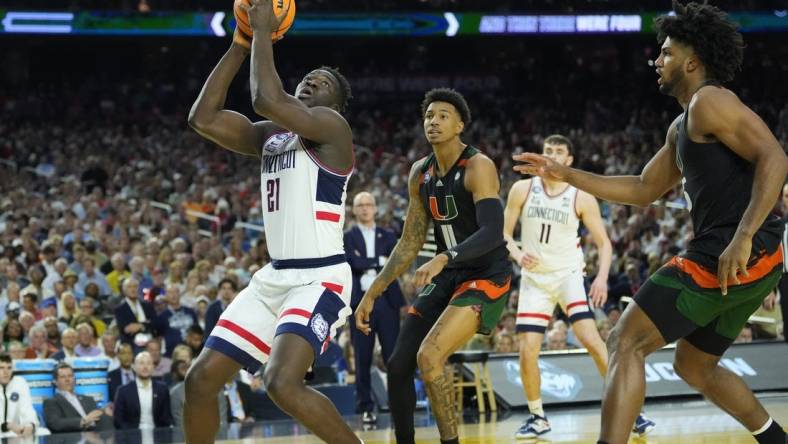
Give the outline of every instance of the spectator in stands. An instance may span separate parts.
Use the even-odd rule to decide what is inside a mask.
[[[238,288],[236,282],[228,278],[220,280],[218,287],[218,292],[216,300],[209,305],[206,313],[205,324],[205,335],[210,336],[211,332],[215,326],[224,310],[233,300],[237,296]]]
[[[108,409],[98,409],[92,397],[80,395],[74,393],[75,380],[73,368],[68,364],[61,361],[54,370],[55,383],[57,388],[56,393],[53,397],[44,400],[44,417],[47,427],[54,433],[112,430],[112,411]]]
[[[33,315],[29,312],[22,312],[19,318],[19,322],[22,328],[23,338],[27,338],[27,336],[31,328],[35,325],[36,321]]]
[[[99,357],[102,353],[102,349],[95,345],[96,339],[95,332],[91,324],[84,322],[75,327],[78,334],[78,343],[75,349],[75,351],[78,357]]]
[[[123,254],[118,252],[112,255],[111,263],[112,267],[112,271],[106,276],[106,280],[113,295],[120,295],[120,283],[130,277],[131,273],[126,270],[126,262]]]
[[[206,318],[208,307],[211,302],[209,298],[205,296],[201,296],[196,299],[195,311],[197,315],[198,323],[202,329],[206,329]]]
[[[8,352],[14,361],[15,360],[26,359],[26,347],[21,341],[13,340],[7,343],[7,348]]]
[[[506,311],[502,316],[499,322],[499,327],[501,332],[507,333],[511,335],[516,335],[515,329],[516,329],[516,311]]]
[[[24,333],[20,321],[12,318],[7,320],[3,329],[3,333],[2,337],[4,344],[5,349],[8,350],[8,343],[11,341],[17,341],[22,342],[24,338]]]
[[[64,360],[66,358],[73,358],[77,357],[75,348],[76,348],[78,341],[78,334],[76,330],[72,328],[68,328],[63,331],[61,338],[61,347],[59,351],[52,355],[52,359],[60,361]]]
[[[39,295],[43,294],[43,289],[42,284],[44,280],[45,274],[41,266],[37,265],[32,265],[34,266],[29,267],[28,276],[30,281],[29,285],[23,288],[21,292],[23,299],[23,303],[26,294],[34,294],[35,298],[34,302],[37,302]]]
[[[106,296],[110,295],[112,291],[107,281],[107,278],[100,271],[95,268],[95,260],[90,256],[85,256],[82,262],[83,271],[79,274],[78,281],[75,287],[77,294],[85,295],[88,284],[93,283],[98,286],[99,294]]]
[[[9,301],[5,308],[5,313],[6,319],[11,319],[18,320],[20,315],[21,310],[21,306],[19,302],[13,301]]]
[[[115,310],[115,316],[121,336],[121,342],[130,344],[134,347],[135,351],[141,350],[156,333],[158,324],[153,306],[149,303],[138,298],[138,292],[139,284],[137,280],[131,277],[123,281],[123,292],[124,300]]]
[[[187,372],[189,367],[189,362],[182,360],[173,360],[169,373],[165,377],[165,383],[170,387],[178,383],[185,381]]]
[[[77,291],[76,285],[78,281],[78,277],[76,273],[71,269],[67,269],[63,275],[63,283],[65,287],[65,291],[69,292],[76,296],[80,298],[84,296],[84,294]]]
[[[156,427],[168,427],[172,426],[172,421],[169,391],[165,384],[151,378],[153,370],[153,360],[148,352],[140,352],[134,360],[134,369],[137,377],[132,383],[122,386],[118,389],[114,402],[114,421],[117,429],[148,429]]]
[[[42,312],[39,310],[38,303],[39,298],[37,293],[28,291],[29,292],[23,292],[22,296],[23,304],[23,309],[34,316],[34,320],[41,320],[43,316]]]
[[[751,324],[747,323],[734,341],[734,343],[751,343],[753,340],[753,330]]]
[[[515,345],[514,336],[510,333],[502,330],[496,334],[494,343],[495,347],[494,351],[498,353],[512,353],[518,351]]]
[[[118,348],[118,341],[117,336],[114,332],[114,330],[107,330],[101,337],[101,348],[103,356],[110,360],[110,364],[107,371],[111,371],[119,367]]]
[[[169,373],[172,365],[171,359],[162,356],[162,350],[161,340],[158,338],[153,338],[146,344],[146,350],[149,354],[153,363],[153,367],[152,374],[154,378],[162,378]]]
[[[612,329],[611,323],[609,319],[598,319],[596,323],[600,336],[606,342],[608,338]]]
[[[42,283],[42,293],[39,294],[44,298],[52,296],[55,294],[54,286],[56,282],[64,281],[64,273],[68,270],[68,261],[64,258],[61,257],[56,259],[54,263],[54,273],[48,271],[46,276]]]
[[[13,375],[12,357],[5,353],[0,353],[0,385],[2,389],[0,396],[0,418],[3,418],[0,437],[10,437],[30,435],[34,435],[39,424],[38,416],[33,406],[29,387],[27,381],[20,376]]]
[[[46,359],[50,357],[58,351],[57,348],[48,342],[46,329],[41,325],[37,325],[31,328],[29,336],[29,347],[27,348],[25,358],[28,359]]]
[[[60,349],[61,343],[61,330],[60,325],[55,317],[48,317],[43,320],[43,325],[46,330],[48,342],[53,346]]]
[[[108,373],[108,385],[110,401],[113,401],[118,388],[135,380],[135,375],[132,366],[134,359],[133,351],[131,345],[127,344],[120,344],[118,351],[118,356],[119,366]]]
[[[192,325],[187,331],[186,339],[185,340],[185,344],[190,347],[193,356],[198,356],[202,349],[204,337],[204,331],[197,325]]]
[[[546,349],[551,351],[562,350],[568,350],[567,337],[567,332],[559,328],[554,328],[547,332],[547,345]]]
[[[145,262],[142,256],[135,256],[130,260],[129,265],[131,277],[138,281],[138,297],[140,297],[144,294],[145,290],[151,289],[153,286],[153,281],[145,272]]]
[[[71,291],[65,291],[62,295],[59,302],[57,304],[58,319],[68,325],[70,325],[73,320],[79,313],[76,297]]]
[[[180,360],[185,362],[190,365],[193,359],[192,350],[188,345],[184,344],[178,344],[173,351],[172,358],[170,358],[174,361]]]
[[[167,307],[159,316],[159,324],[167,326],[163,335],[166,346],[166,350],[164,355],[168,357],[172,355],[173,348],[184,341],[188,330],[193,325],[198,325],[197,313],[192,309],[181,305],[181,301],[180,292],[175,285],[166,289],[166,297]]]
[[[86,318],[92,325],[98,336],[103,336],[107,327],[105,322],[95,316],[95,308],[97,301],[90,297],[84,297],[79,303],[80,315]]]

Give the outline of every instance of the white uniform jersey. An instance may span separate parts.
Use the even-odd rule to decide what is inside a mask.
[[[272,260],[315,259],[344,254],[343,239],[343,230],[345,215],[346,188],[351,171],[345,173],[333,171],[320,163],[315,153],[304,145],[299,136],[290,132],[282,132],[269,137],[263,145],[261,175],[262,204],[267,245]]]
[[[571,186],[556,196],[549,196],[540,177],[533,177],[521,214],[521,230],[522,250],[539,258],[539,265],[526,273],[530,275],[541,275],[584,270],[584,259],[578,236],[579,220],[576,210],[577,189]]]

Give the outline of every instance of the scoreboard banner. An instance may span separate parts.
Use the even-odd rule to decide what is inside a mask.
[[[664,13],[563,15],[557,14],[513,14],[507,15],[445,12],[431,13],[318,13],[300,12],[287,37],[310,36],[432,36],[441,37],[496,35],[559,34],[653,33],[653,18]],[[121,11],[96,11],[64,12],[0,10],[0,34],[46,34],[143,36],[202,36],[223,37],[231,34],[235,26],[235,20],[231,11],[201,12],[153,12],[145,14]],[[743,32],[765,32],[788,31],[788,11],[733,12],[729,15],[740,24]]]

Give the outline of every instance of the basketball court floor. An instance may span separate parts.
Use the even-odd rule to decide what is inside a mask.
[[[653,444],[725,444],[756,443],[750,434],[734,420],[705,400],[696,398],[691,400],[664,402],[650,402],[645,408],[647,416],[656,421],[658,427],[645,438],[631,438],[630,443]],[[526,415],[525,411],[499,415],[490,415],[486,418],[466,417],[460,428],[460,443],[467,444],[521,443],[595,443],[599,429],[599,405],[583,407],[568,407],[547,409],[553,431],[540,440],[514,440],[514,434]],[[220,442],[227,444],[260,442],[277,443],[309,444],[322,442],[296,423],[289,421],[261,423],[243,431]],[[395,443],[393,431],[389,427],[389,415],[381,415],[376,429],[364,430],[358,417],[347,418],[366,444],[382,444]],[[785,426],[788,422],[788,393],[759,394],[759,396],[775,419]],[[424,411],[417,414],[416,442],[422,444],[439,444],[437,429]]]

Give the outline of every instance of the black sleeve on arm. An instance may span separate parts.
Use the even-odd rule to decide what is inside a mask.
[[[465,262],[479,257],[485,254],[504,243],[503,234],[504,221],[503,206],[499,198],[488,198],[477,201],[475,204],[477,225],[479,225],[479,229],[465,240],[453,248],[444,253],[448,255],[451,262]]]

